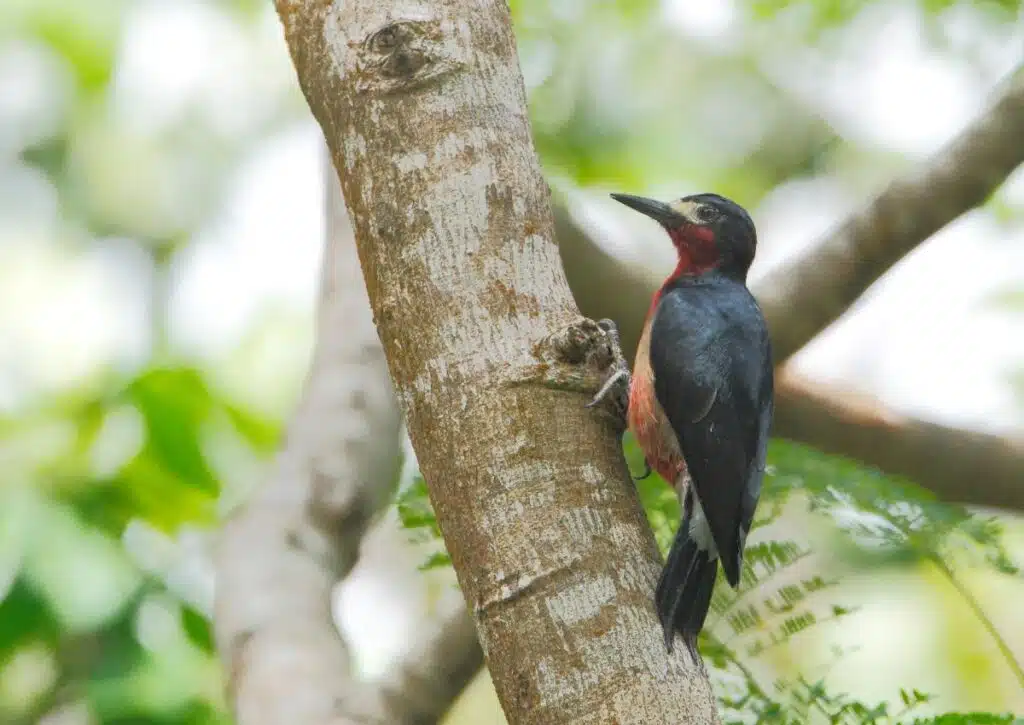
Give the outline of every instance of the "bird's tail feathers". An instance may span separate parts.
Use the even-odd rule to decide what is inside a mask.
[[[679,632],[696,659],[696,640],[705,622],[709,608],[718,568],[718,561],[709,557],[709,552],[698,547],[697,543],[690,535],[690,514],[688,511],[677,532],[660,578],[656,592],[656,602],[663,629],[666,647],[671,653],[675,634]]]

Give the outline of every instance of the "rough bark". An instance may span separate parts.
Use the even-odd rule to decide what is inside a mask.
[[[376,334],[334,166],[325,158],[327,230],[317,329],[317,344],[306,387],[271,480],[226,524],[218,552],[218,591],[215,620],[218,643],[225,662],[231,702],[239,725],[341,725],[377,722],[412,725],[437,722],[482,663],[474,628],[463,610],[444,612],[440,619],[423,622],[416,645],[378,682],[360,682],[350,673],[349,654],[331,616],[331,593],[335,584],[354,567],[368,524],[387,502],[397,472],[400,418],[379,339]]]
[[[327,138],[342,180],[375,318],[403,413],[463,592],[472,613],[501,704],[511,723],[602,723],[717,722],[708,679],[681,647],[667,655],[651,598],[661,561],[625,467],[609,413],[582,408],[612,364],[620,364],[600,327],[578,316],[553,243],[549,196],[533,149],[507,4],[498,0],[400,1],[277,0],[302,89]]]
[[[941,228],[982,203],[1024,159],[1024,70],[1018,70],[1004,83],[991,107],[949,144],[911,174],[897,180],[859,212],[851,215],[799,259],[778,269],[759,282],[755,291],[771,328],[776,361],[782,363],[843,314],[864,291],[896,263]]]
[[[773,433],[832,453],[848,456],[892,474],[905,476],[947,500],[1024,511],[1024,441],[942,426],[896,413],[872,396],[849,394],[830,386],[817,385],[783,369],[778,373]],[[632,268],[610,257],[564,208],[555,208],[556,229],[562,257],[572,291],[584,314],[611,318],[618,322],[624,355],[631,360],[650,298],[660,282],[643,270]],[[786,326],[786,319],[774,318],[774,325]],[[761,284],[754,292],[763,294]]]

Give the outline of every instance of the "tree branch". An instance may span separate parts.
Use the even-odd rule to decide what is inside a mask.
[[[387,715],[377,693],[351,678],[349,654],[332,618],[331,589],[355,565],[361,540],[374,514],[385,505],[397,473],[400,420],[357,263],[351,233],[335,185],[327,185],[328,237],[324,255],[315,352],[302,399],[290,425],[272,477],[225,526],[217,555],[218,582],[215,622],[218,645],[226,666],[229,696],[239,725],[284,725],[298,722],[315,724],[387,721]]]
[[[602,329],[578,316],[553,246],[549,195],[532,146],[523,86],[507,4],[498,0],[407,0],[392,5],[373,0],[278,0],[277,6],[304,94],[328,139],[350,211],[375,320],[407,424],[462,591],[471,609],[501,705],[513,723],[586,723],[717,722],[715,704],[707,677],[682,646],[666,653],[652,597],[661,559],[626,469],[609,416],[582,406],[617,359]]]
[[[858,213],[852,215],[800,258],[759,281],[754,291],[769,322],[777,364],[782,363],[843,314],[865,290],[907,254],[948,223],[982,203],[1024,159],[1024,70],[1018,70],[1007,80],[992,107],[914,173],[896,181]]]
[[[843,392],[799,378],[793,374],[784,372],[777,378],[775,434],[809,444],[823,451],[859,459],[892,474],[905,476],[926,487],[942,498],[963,503],[1019,510],[1024,510],[1024,439],[1006,439],[987,434],[956,429],[898,415],[872,399]]]
[[[484,664],[484,657],[477,638],[476,628],[460,597],[458,601],[441,612],[439,617],[421,623],[427,631],[421,632],[416,643],[386,675],[378,684],[387,709],[393,716],[392,722],[425,725],[438,723]]]

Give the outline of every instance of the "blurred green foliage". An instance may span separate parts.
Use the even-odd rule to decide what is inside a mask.
[[[161,314],[168,289],[154,287],[153,348],[142,361],[106,360],[69,386],[15,391],[12,404],[0,407],[0,458],[4,463],[4,480],[0,487],[0,723],[27,724],[64,713],[74,721],[109,725],[154,723],[210,725],[229,721],[223,706],[220,675],[209,624],[211,588],[191,572],[209,567],[187,544],[217,522],[225,471],[210,452],[213,438],[229,436],[260,459],[275,447],[281,423],[221,384],[233,361],[189,360],[171,348]],[[297,118],[302,103],[293,89],[245,127],[225,130],[202,107],[141,124],[119,107],[126,80],[118,76],[137,4],[120,0],[17,0],[0,4],[0,64],[7,88],[18,82],[11,74],[25,73],[40,85],[21,106],[11,91],[0,99],[0,181],[6,198],[0,201],[0,253],[24,244],[53,245],[66,258],[75,259],[95,241],[114,234],[131,240],[148,258],[158,280],[173,261],[174,251],[202,228],[223,203],[227,178],[257,143]],[[212,20],[225,20],[252,42],[269,9],[263,2],[212,3]],[[31,172],[38,172],[56,201],[54,218],[33,216],[32,195]],[[0,286],[18,282],[0,271]],[[298,379],[284,382],[285,389],[295,389]],[[58,276],[42,284],[61,284]],[[40,316],[34,324],[53,324]]]
[[[167,328],[171,270],[184,262],[181,252],[208,230],[225,203],[232,177],[265,141],[296,123],[309,123],[269,4],[260,0],[193,0],[170,4],[149,0],[4,0],[0,9],[0,256],[0,292],[24,288],[24,269],[42,274],[45,295],[63,292],[69,266],[115,239],[126,241],[124,256],[144,260],[142,294],[128,306],[149,316],[141,355],[115,347],[96,363],[77,364],[84,350],[57,347],[10,371],[3,368],[8,341],[0,341],[0,543],[0,722],[26,725],[63,712],[98,725],[227,722],[208,618],[211,595],[204,532],[247,491],[248,478],[280,440],[281,415],[299,386],[303,352],[294,352],[292,366],[254,375],[251,361],[296,343],[293,318],[259,318],[233,351],[206,357],[179,348]],[[546,170],[564,186],[619,184],[637,189],[694,180],[752,204],[782,181],[842,164],[868,170],[866,184],[904,162],[846,144],[805,102],[773,81],[765,62],[791,48],[823,43],[823,33],[842,34],[860,12],[894,4],[821,0],[737,2],[735,20],[745,42],[725,48],[692,39],[665,20],[654,0],[611,0],[592,3],[515,0],[512,4],[538,148]],[[803,495],[853,534],[850,550],[873,565],[926,560],[957,570],[945,547],[962,539],[970,556],[1012,572],[994,525],[840,461],[779,443],[773,449],[772,503]],[[809,619],[810,603],[831,592],[830,581],[812,576],[772,590],[763,588],[811,555],[806,548],[783,541],[752,546],[743,593],[757,591],[755,602],[716,601],[717,613],[747,647],[722,643],[719,672],[739,665],[725,653],[760,653],[823,620],[847,614],[836,602]],[[173,103],[161,97],[138,98],[151,79],[125,75],[143,12],[164,12],[171,6],[187,8],[218,40],[202,63],[211,83]],[[844,712],[836,722],[873,722],[856,704],[800,679],[778,689],[740,678],[747,692],[722,706],[779,723],[779,706]],[[963,7],[1002,27],[1009,25],[1020,3],[979,0],[967,3],[908,2],[932,24]],[[661,545],[666,546],[679,515],[674,495],[654,477],[639,484],[641,496]],[[398,507],[407,524],[436,540],[436,527],[421,481],[403,490]],[[27,318],[31,327],[67,326],[51,339],[74,335],[74,323],[13,305],[0,293],[0,318]],[[180,42],[181,25],[165,22],[159,35],[172,38],[162,70],[188,66],[197,51]],[[24,246],[50,262],[20,268],[9,261]],[[39,368],[81,371],[54,384]],[[901,707],[922,704],[912,689]],[[440,549],[426,565],[449,563]],[[951,717],[940,722],[1005,722]]]
[[[201,587],[175,585],[174,578],[191,563],[174,552],[173,534],[183,526],[214,525],[220,477],[204,448],[209,437],[203,430],[218,417],[255,451],[267,453],[275,443],[277,425],[229,401],[196,368],[152,366],[122,384],[105,387],[101,399],[68,402],[33,420],[3,420],[4,450],[29,451],[56,426],[62,429],[44,444],[30,478],[7,480],[0,492],[0,709],[2,722],[30,723],[56,708],[84,703],[98,723],[224,723],[218,672],[208,620],[210,600]]]

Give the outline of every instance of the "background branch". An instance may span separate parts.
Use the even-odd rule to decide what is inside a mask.
[[[384,677],[378,684],[387,709],[393,716],[392,722],[425,725],[438,722],[449,709],[484,664],[484,657],[477,638],[476,629],[461,597],[455,596],[439,617],[424,618],[418,625],[418,641]]]
[[[970,504],[1024,510],[1024,441],[948,427],[899,415],[867,396],[860,396],[808,381],[784,370],[777,381],[777,405],[774,430],[776,435],[807,443],[823,451],[859,459],[890,473],[908,477],[944,499]]]
[[[830,324],[840,317],[863,292],[902,258],[949,222],[982,203],[1024,159],[1024,70],[1018,69],[1005,83],[992,106],[943,149],[909,175],[894,182],[862,210],[850,216],[802,256],[761,279],[754,290],[770,325],[777,364],[784,362]]]

